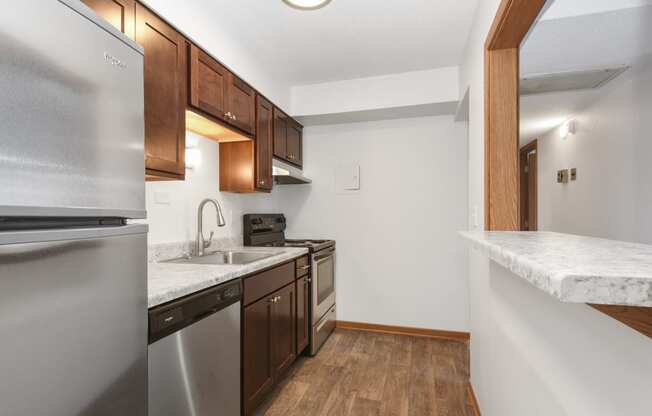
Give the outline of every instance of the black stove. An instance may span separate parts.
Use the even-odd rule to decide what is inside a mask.
[[[285,239],[286,220],[284,214],[247,214],[243,216],[243,222],[244,245],[251,246],[297,247],[308,248],[311,253],[326,249],[335,245],[335,240],[311,239]]]

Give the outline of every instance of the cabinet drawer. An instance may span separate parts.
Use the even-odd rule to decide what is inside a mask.
[[[295,262],[290,262],[282,265],[247,278],[244,281],[244,304],[247,305],[285,286],[290,283],[294,282],[295,272]]]
[[[310,272],[310,261],[308,256],[304,256],[296,260],[296,278],[298,279],[309,274]]]

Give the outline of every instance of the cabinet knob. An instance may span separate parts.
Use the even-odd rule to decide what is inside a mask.
[[[258,182],[262,185],[266,184],[265,183],[265,180],[261,180]]]

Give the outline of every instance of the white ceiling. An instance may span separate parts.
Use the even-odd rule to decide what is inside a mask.
[[[236,34],[241,47],[245,48],[273,73],[279,74],[292,85],[298,85],[348,79],[458,65],[461,59],[477,0],[334,0],[325,8],[315,11],[298,11],[287,6],[280,0],[195,0],[191,4],[201,10],[206,19],[213,19],[225,31]]]
[[[528,36],[521,49],[521,76],[612,67],[627,65],[634,66],[645,56],[652,55],[652,7],[644,5],[652,4],[651,0],[556,0],[544,14]],[[520,116],[520,140],[523,145],[558,126],[594,100],[598,93],[594,91],[571,91],[521,97]]]

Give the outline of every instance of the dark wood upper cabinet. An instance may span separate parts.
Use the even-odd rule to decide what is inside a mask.
[[[272,354],[272,343],[273,299],[271,295],[244,308],[243,321],[243,393],[245,414],[251,414],[256,407],[263,399],[265,394],[272,388],[274,381]]]
[[[185,179],[185,114],[187,95],[187,73],[186,56],[187,44],[183,36],[141,4],[136,5],[136,41],[144,48],[145,142],[146,173],[149,178]]]
[[[227,114],[227,92],[230,74],[228,70],[211,57],[193,44],[190,49],[190,105],[214,117],[224,121],[229,122]]]
[[[298,166],[302,166],[302,143],[303,129],[300,124],[292,119],[289,119],[287,128],[286,149],[286,160]]]
[[[256,128],[255,151],[256,188],[266,191],[270,191],[273,185],[272,168],[273,130],[273,105],[261,96],[257,96],[256,103]]]
[[[97,14],[102,17],[127,36],[133,40],[135,36],[135,10],[136,4],[135,0],[81,0]]]
[[[272,346],[273,356],[273,365],[275,377],[281,377],[294,361],[296,357],[296,311],[295,284],[293,283],[274,293],[273,316]]]
[[[297,332],[296,339],[296,355],[300,354],[308,346],[309,340],[309,335],[310,325],[308,316],[309,298],[309,289],[308,282],[309,276],[304,276],[296,281],[297,316],[296,321]]]
[[[256,99],[256,91],[235,75],[230,74],[230,81],[228,85],[228,113],[230,113],[231,124],[250,134],[254,134]]]
[[[274,157],[278,158],[295,165],[302,167],[302,126],[292,118],[288,116],[275,106],[274,111]]]
[[[281,110],[274,106],[273,117],[274,115],[274,129],[273,152],[274,156],[282,159],[286,159],[287,145],[287,126],[288,118]]]
[[[189,104],[192,108],[238,129],[252,136],[255,131],[256,91],[223,66],[215,59],[193,44],[190,53],[190,95]]]

